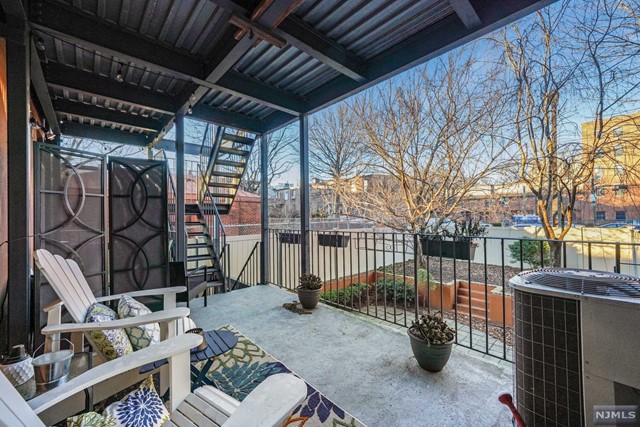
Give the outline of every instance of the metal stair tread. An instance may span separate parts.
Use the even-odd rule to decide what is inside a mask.
[[[240,179],[243,175],[239,173],[229,172],[217,171],[213,170],[211,173],[212,176],[217,177],[223,177]]]
[[[247,145],[253,145],[255,141],[255,139],[250,138],[228,133],[224,133],[222,136],[223,141],[224,140],[233,141]]]
[[[213,182],[209,182],[208,186],[209,188],[214,187],[221,188],[236,189],[239,185],[239,183],[234,183],[236,184],[230,183],[225,183]]]
[[[235,167],[244,168],[247,164],[243,162],[239,162],[223,159],[216,159],[214,163],[214,165],[218,165]]]
[[[187,262],[192,262],[209,260],[213,260],[214,257],[212,255],[208,254],[204,255],[188,255],[187,258]]]
[[[248,156],[251,152],[252,151],[246,150],[242,150],[230,147],[221,146],[218,151],[218,153],[228,154],[232,155],[236,155],[244,157]]]

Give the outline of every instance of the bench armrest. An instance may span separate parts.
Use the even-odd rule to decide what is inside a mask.
[[[47,326],[40,331],[44,335],[50,335],[71,332],[84,332],[98,330],[120,329],[121,328],[137,326],[155,323],[164,323],[188,317],[190,312],[189,308],[181,307],[129,318],[105,322],[79,323],[67,323]]]
[[[106,362],[57,387],[52,390],[29,401],[29,406],[37,413],[41,412],[71,396],[89,387],[115,376],[163,358],[168,358],[170,365],[178,359],[172,360],[177,356],[183,356],[184,363],[189,364],[189,351],[201,343],[202,337],[193,333],[177,336],[162,342],[145,348],[125,356]],[[178,386],[172,383],[171,387]]]

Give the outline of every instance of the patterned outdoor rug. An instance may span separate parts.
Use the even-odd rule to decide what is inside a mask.
[[[207,374],[208,379],[219,389],[241,401],[255,388],[270,375],[281,373],[293,373],[282,363],[267,353],[231,326],[222,328],[233,332],[239,337],[238,342],[232,350],[214,358],[214,362]],[[282,426],[291,427],[315,427],[320,426],[343,427],[367,427],[307,383],[307,397]],[[205,362],[200,362],[199,369]]]

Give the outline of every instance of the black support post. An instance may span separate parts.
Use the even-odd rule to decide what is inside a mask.
[[[186,254],[185,219],[185,180],[184,143],[184,115],[178,114],[175,119],[176,133],[176,139],[175,143],[176,147],[176,233],[177,255],[178,260],[186,263]]]
[[[260,136],[260,152],[261,156],[260,160],[261,170],[261,248],[260,280],[260,284],[267,284],[269,280],[269,218],[268,197],[269,193],[268,182],[268,137],[264,134]]]
[[[25,21],[12,18],[14,28],[18,26],[21,37],[6,39],[7,67],[7,122],[8,150],[8,240],[8,300],[8,346],[20,344],[31,346],[32,314],[32,298],[30,272],[32,253],[31,225],[32,211],[32,144],[29,125],[30,111],[30,45]]]
[[[301,243],[300,251],[301,265],[301,273],[305,274],[310,272],[310,237],[309,233],[310,223],[309,219],[310,215],[310,198],[309,155],[308,132],[309,131],[308,118],[306,114],[301,114],[299,120],[299,128],[300,136],[299,140],[300,146],[300,190],[301,194],[300,201]]]

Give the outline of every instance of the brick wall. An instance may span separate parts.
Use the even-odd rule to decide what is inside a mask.
[[[243,225],[250,225],[260,224],[261,220],[261,198],[259,196],[239,189],[229,214],[221,216],[222,221],[226,228],[227,235],[234,236],[260,233],[259,227]]]

